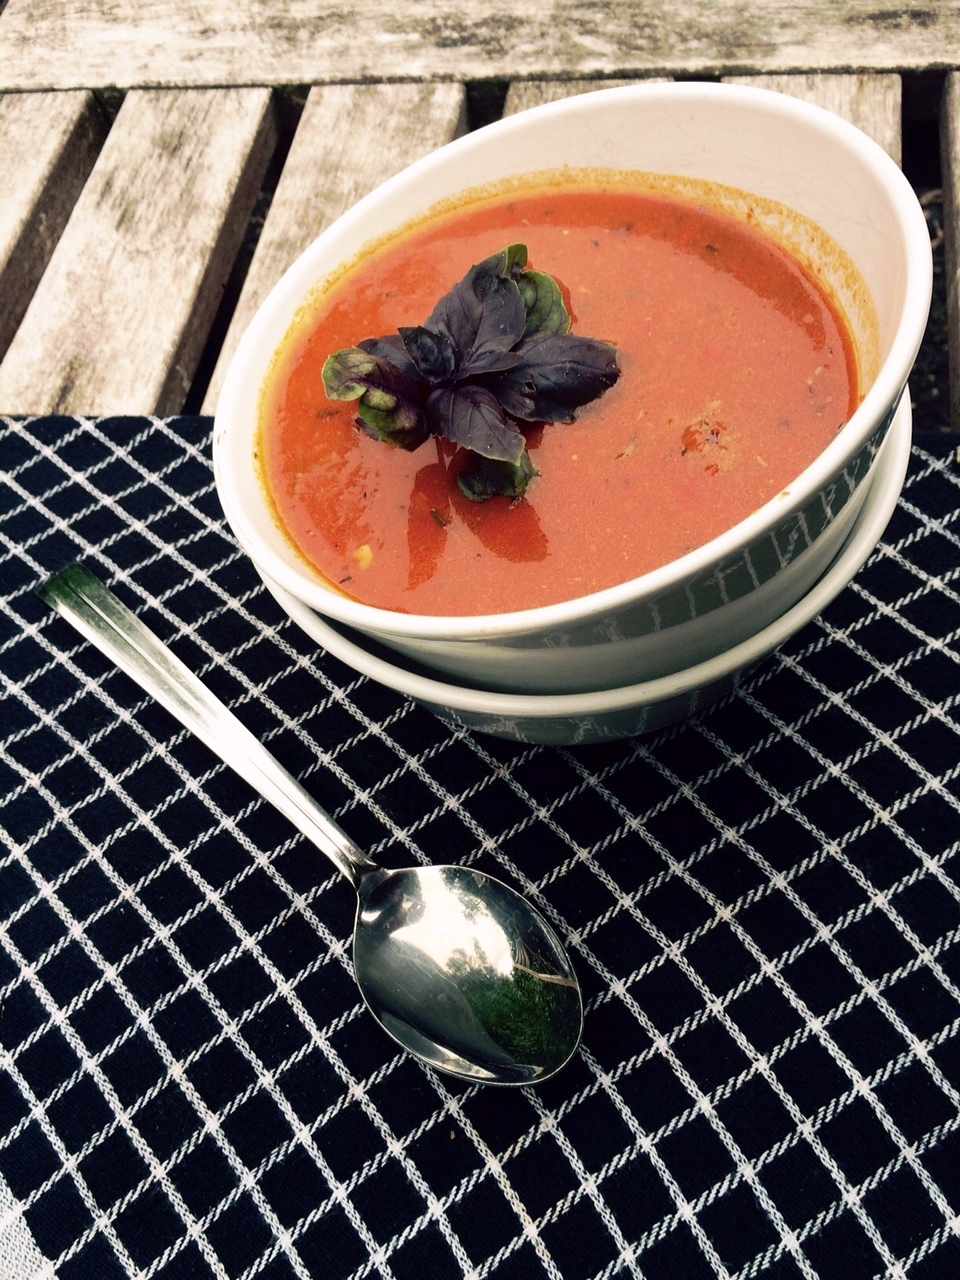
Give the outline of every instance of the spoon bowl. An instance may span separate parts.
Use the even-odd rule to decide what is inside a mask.
[[[583,1009],[576,977],[558,938],[529,903],[506,884],[481,872],[458,866],[434,866],[367,873],[361,878],[353,955],[356,979],[369,1009],[395,1041],[438,1069],[482,1082],[528,1084],[549,1078],[567,1062],[579,1043]]]
[[[568,1062],[579,1045],[583,1022],[582,996],[575,973],[557,934],[531,903],[510,886],[482,872],[455,865],[387,870],[368,858],[222,702],[88,569],[74,564],[39,587],[40,596],[284,814],[349,880],[358,894],[353,953],[355,978],[368,1009],[396,1042],[428,1065],[466,1081],[523,1086],[547,1080]]]

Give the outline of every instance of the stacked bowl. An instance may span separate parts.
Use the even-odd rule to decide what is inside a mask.
[[[929,235],[916,197],[893,160],[858,130],[817,107],[765,90],[685,82],[608,89],[536,108],[467,135],[389,180],[326,230],[287,272],[256,314],[232,361],[216,413],[213,460],[219,495],[232,530],[282,607],[314,639],[349,665],[420,702],[451,722],[521,741],[568,743],[627,736],[663,726],[702,708],[731,689],[741,674],[811,619],[847,584],[879,541],[902,487],[912,432],[907,382],[926,323],[932,277]],[[856,282],[828,256],[821,266],[849,321],[862,375],[860,404],[822,452],[793,482],[724,532],[663,566],[576,599],[484,616],[403,613],[351,599],[325,580],[292,544],[265,489],[258,462],[262,392],[277,352],[310,295],[365,251],[447,201],[530,170],[533,155],[537,169],[670,175],[745,193],[772,208],[796,210],[799,230],[777,227],[787,245],[813,223],[854,267]]]

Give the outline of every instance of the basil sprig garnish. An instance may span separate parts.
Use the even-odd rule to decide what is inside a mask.
[[[438,303],[424,325],[400,328],[397,335],[368,339],[327,358],[322,373],[326,394],[333,400],[358,400],[359,424],[373,437],[412,451],[432,436],[443,436],[473,454],[459,477],[460,488],[469,499],[481,502],[494,495],[519,497],[535,473],[519,423],[572,422],[578,410],[613,385],[620,375],[613,344],[572,334],[570,317],[555,279],[527,268],[527,246],[518,243],[474,266]]]

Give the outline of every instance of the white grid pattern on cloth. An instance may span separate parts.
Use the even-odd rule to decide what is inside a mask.
[[[337,782],[339,820],[362,828],[375,855],[431,859],[453,829],[467,858],[514,878],[551,914],[577,955],[588,998],[587,1040],[576,1065],[538,1093],[464,1089],[411,1065],[369,1022],[349,982],[343,890],[325,870],[304,889],[295,880],[298,841],[282,834],[261,847],[261,806],[148,705],[37,612],[24,620],[21,590],[3,594],[14,629],[0,644],[0,672],[29,723],[0,737],[15,802],[36,787],[50,814],[0,865],[20,867],[34,889],[2,917],[4,950],[15,966],[0,993],[13,998],[27,982],[48,1012],[2,1059],[30,1108],[0,1133],[0,1163],[40,1126],[60,1161],[19,1200],[27,1223],[67,1183],[85,1195],[89,1223],[55,1261],[82,1265],[93,1241],[108,1240],[125,1273],[164,1276],[200,1257],[211,1275],[319,1274],[305,1249],[312,1231],[342,1209],[359,1249],[342,1274],[405,1276],[436,1230],[448,1275],[676,1275],[676,1257],[691,1257],[689,1276],[829,1275],[817,1246],[851,1217],[860,1226],[836,1275],[910,1276],[955,1254],[957,1191],[926,1163],[960,1130],[960,1076],[936,1057],[960,1032],[960,987],[952,962],[960,927],[948,923],[930,940],[899,901],[917,887],[960,901],[951,873],[957,838],[930,853],[907,820],[931,796],[956,814],[957,762],[934,766],[911,750],[910,735],[931,721],[956,734],[955,694],[932,698],[909,675],[933,651],[956,663],[955,627],[936,635],[911,619],[910,606],[938,592],[953,606],[957,555],[945,571],[927,571],[913,553],[937,538],[957,551],[951,520],[911,504],[911,490],[930,478],[957,487],[941,457],[918,450],[902,510],[913,523],[872,561],[875,576],[886,558],[909,578],[909,589],[889,599],[871,592],[871,572],[718,710],[651,738],[593,751],[530,749],[454,732],[315,652],[273,612],[210,512],[208,460],[185,424],[141,419],[119,449],[112,425],[77,421],[5,473],[12,493],[36,525],[23,541],[0,532],[8,555],[37,580],[49,568],[48,530],[56,530],[153,615],[165,636],[191,648],[201,675],[225,682],[235,706],[266,721],[262,737],[305,762],[300,772],[315,789]],[[179,1233],[145,1263],[132,1259],[125,1215],[156,1191],[179,1213]],[[898,1249],[871,1200],[906,1171],[917,1177],[924,1232]],[[177,1173],[211,1137],[233,1173],[233,1184],[205,1211],[186,1203]],[[104,1206],[102,1184],[85,1185],[86,1163],[120,1132],[143,1157],[141,1178]],[[112,1115],[74,1151],[52,1117],[82,1079],[95,1082]],[[154,1151],[144,1118],[172,1080],[194,1109],[195,1125],[172,1150]],[[784,1159],[807,1151],[833,1188],[803,1215],[768,1177]],[[108,1074],[115,1054],[145,1035],[166,1072],[125,1101]],[[864,1106],[889,1141],[866,1171],[856,1171],[831,1128]],[[223,1046],[236,1050],[252,1073],[227,1102],[210,1103],[192,1073]],[[841,1072],[818,1105],[805,1109],[783,1067],[813,1045]],[[289,1223],[269,1179],[296,1158],[311,1162],[325,1189]],[[891,925],[905,948],[878,977],[864,968],[844,939],[877,918]],[[270,1236],[243,1265],[229,1258],[216,1229],[239,1204],[254,1206]],[[884,1091],[913,1071],[931,1102],[930,1122],[919,1136],[907,1132]],[[770,1044],[740,1017],[740,1004],[773,987],[795,1018]],[[794,982],[796,967],[823,951],[836,959],[845,980],[818,1009]],[[869,1009],[893,1048],[874,1065],[859,1062],[839,1035],[848,1020]],[[128,1017],[123,1029],[93,1051],[86,1046],[81,1019],[105,990],[117,993]],[[187,1052],[168,1045],[163,1018],[193,993],[214,1021]],[[306,1037],[276,1062],[244,1037],[279,1006]],[[43,1093],[30,1058],[55,1027],[64,1034],[79,1064]],[[933,983],[945,1010],[936,1029],[919,1031],[893,998],[905,981]],[[286,1124],[259,1159],[245,1151],[244,1108],[266,1097]],[[784,1113],[783,1132],[749,1128],[727,1110],[761,1082]],[[879,888],[858,861],[859,845],[876,834],[896,843],[904,872]],[[109,860],[114,842],[144,832],[163,859],[132,880]],[[234,941],[201,965],[178,940],[212,911]],[[151,1002],[139,997],[124,977],[163,951],[179,977]],[[97,976],[59,1001],[46,974],[78,944]],[[137,914],[147,934],[115,960],[96,941],[123,906]],[[635,1089],[648,1067],[667,1070],[680,1098],[656,1122]],[[290,974],[273,958],[276,935],[304,920],[317,949]],[[826,918],[804,888],[813,875],[838,872],[856,898]],[[889,753],[913,781],[888,803],[857,772]],[[173,449],[166,467],[130,460],[132,479],[118,494],[97,476],[160,438]],[[290,1082],[318,1053],[332,1074],[307,1120]],[[267,981],[234,1011],[217,985],[246,956]],[[822,826],[816,803],[835,782],[858,804],[840,833]],[[236,842],[244,861],[219,882],[204,875],[202,858],[220,835]],[[889,731],[863,706],[890,681],[912,711]],[[876,658],[865,635],[880,617],[897,627],[911,645],[892,662]],[[91,802],[114,798],[124,811],[104,848],[86,833]],[[820,658],[845,651],[867,672],[838,691],[817,674]],[[742,973],[716,976],[697,957],[719,938],[742,948]],[[78,915],[69,892],[85,871],[96,868],[113,895]],[[827,715],[862,733],[856,747],[832,757],[815,735]],[[168,918],[150,904],[172,870],[197,892]],[[41,903],[50,903],[64,930],[31,952],[23,935]],[[780,816],[790,822],[799,853],[785,866],[773,859],[765,829]],[[52,878],[39,867],[46,840],[62,833],[77,856]],[[783,903],[796,911],[781,947],[751,921]],[[257,924],[233,903],[262,884],[279,895]],[[118,769],[102,758],[117,724],[140,746]],[[721,859],[740,852],[754,870],[743,886],[716,881]],[[768,755],[790,746],[806,759],[797,781],[767,767]],[[711,1215],[737,1204],[749,1249],[738,1249]],[[202,819],[181,840],[169,832],[170,815],[186,796]],[[699,1184],[691,1181],[704,1122],[720,1144]],[[699,1034],[715,1038],[721,1069],[708,1072],[688,1049]],[[727,817],[717,787],[755,792],[754,809]],[[63,768],[80,762],[95,786],[64,799]],[[113,532],[84,542],[73,530],[108,511],[118,520]],[[644,1187],[656,1178],[663,1198],[624,1209],[623,1186]],[[656,991],[669,972],[689,985],[674,1011]],[[89,440],[104,451],[90,467],[67,466],[63,457]],[[84,738],[71,726],[92,697],[105,712]],[[36,496],[29,471],[39,457],[61,478]],[[221,653],[215,639],[225,615],[236,617],[242,638]],[[700,904],[665,915],[661,900],[678,885]],[[449,1175],[435,1151],[448,1128],[461,1164]],[[40,657],[27,676],[6,674],[26,641]],[[343,973],[318,1015],[313,980],[335,972]],[[618,1049],[600,1033],[610,1011],[630,1033]],[[401,1214],[387,1214],[383,1185],[411,1190]],[[312,704],[291,714],[286,680],[313,691]],[[205,610],[184,622],[182,593],[202,587]],[[185,457],[196,466],[196,487],[181,495],[176,474]],[[56,500],[80,487],[86,504],[61,516]],[[133,523],[144,553],[130,565],[123,540]],[[575,1239],[582,1226],[602,1248],[588,1261]],[[49,757],[38,768],[23,752],[39,734]],[[688,844],[679,838],[681,813],[703,821]],[[143,797],[143,771],[173,788]],[[799,711],[782,693],[788,680],[806,691]],[[45,683],[54,677],[69,691],[51,705]],[[323,736],[332,722],[353,728],[332,745]],[[399,1111],[394,1090],[407,1090],[415,1115]],[[182,522],[173,541],[157,530],[172,517]],[[755,731],[744,744],[738,717],[748,715]],[[169,572],[170,587],[155,588],[156,568]]]
[[[656,939],[663,957],[670,957],[678,963],[701,992],[704,1002],[704,1015],[720,1018],[744,1051],[754,1057],[753,1068],[764,1075],[792,1115],[798,1127],[797,1132],[809,1141],[836,1181],[841,1195],[848,1200],[854,1193],[827,1151],[805,1124],[804,1118],[778,1084],[765,1058],[754,1053],[751,1045],[725,1013],[722,1001],[717,1000],[693,967],[685,962],[682,945],[674,945],[642,916],[634,901],[622,897],[619,905]],[[694,1108],[699,1108],[718,1128],[721,1138],[730,1149],[736,1163],[735,1179],[746,1178],[780,1231],[783,1245],[794,1254],[803,1274],[816,1275],[802,1254],[796,1234],[788,1230],[779,1213],[757,1179],[753,1167],[720,1124],[710,1099],[698,1089],[695,1082],[671,1053],[668,1039],[660,1035],[635,1003],[631,1010],[650,1032],[654,1049],[668,1057],[672,1068],[683,1081],[694,1100]],[[687,868],[675,862],[667,851],[647,834],[646,838],[668,862],[674,872],[702,893],[716,912],[715,920],[724,920],[735,927],[735,907],[729,910],[700,886]],[[776,977],[776,966],[752,944],[749,936],[740,931],[741,940],[753,950],[759,972]],[[873,1224],[861,1215],[861,1221],[888,1266],[894,1266],[894,1261]],[[623,983],[618,985],[611,974],[603,973],[609,987],[624,999],[629,999]],[[699,1013],[694,1020],[689,1019],[676,1030],[678,1040],[702,1017]],[[642,830],[642,825],[624,809],[622,815],[627,826]],[[678,1197],[678,1212],[684,1216],[692,1206]],[[671,779],[682,794],[692,794],[679,779]],[[713,1259],[718,1275],[728,1275],[717,1257]],[[611,877],[603,876],[614,896],[618,891]],[[735,838],[733,830],[723,829],[720,837]],[[771,873],[771,884],[780,887],[780,879]],[[602,876],[602,869],[591,861],[591,869]],[[815,1023],[808,1011],[802,1010],[812,1027]],[[706,1252],[707,1241],[701,1241]]]

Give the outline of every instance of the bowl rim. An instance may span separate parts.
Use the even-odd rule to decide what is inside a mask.
[[[431,152],[375,188],[322,231],[287,270],[258,309],[231,359],[217,407],[213,435],[213,456],[216,487],[226,518],[242,547],[270,579],[318,611],[362,631],[422,640],[468,640],[560,630],[617,610],[639,598],[650,598],[700,576],[802,508],[867,441],[890,408],[896,409],[922,340],[932,292],[932,256],[925,218],[915,193],[899,167],[880,145],[849,122],[820,106],[767,88],[696,81],[616,86],[547,103],[488,124]],[[286,318],[285,331],[312,288],[330,272],[313,267],[333,235],[339,237],[374,210],[390,203],[392,192],[509,132],[528,130],[541,118],[601,109],[604,103],[654,100],[707,103],[718,98],[791,119],[831,135],[858,154],[886,189],[897,216],[904,253],[904,304],[890,349],[870,389],[841,431],[790,485],[722,534],[661,567],[593,593],[541,606],[481,615],[443,615],[397,612],[356,600],[327,586],[305,562],[297,569],[251,530],[245,511],[269,505],[251,455],[248,474],[236,461],[226,439],[240,406],[243,379],[249,365],[266,367],[262,349],[276,350],[268,335],[278,316]]]
[[[364,647],[364,641],[373,637],[347,635],[257,568],[264,583],[289,618],[322,647],[358,672],[415,701],[491,718],[555,719],[606,714],[659,703],[704,688],[763,659],[814,618],[850,583],[879,543],[899,501],[910,459],[912,436],[912,406],[906,394],[876,459],[864,505],[842,548],[813,588],[784,614],[751,637],[720,654],[680,671],[631,685],[584,693],[548,694],[508,693],[452,683],[413,671],[400,660],[395,663]]]

